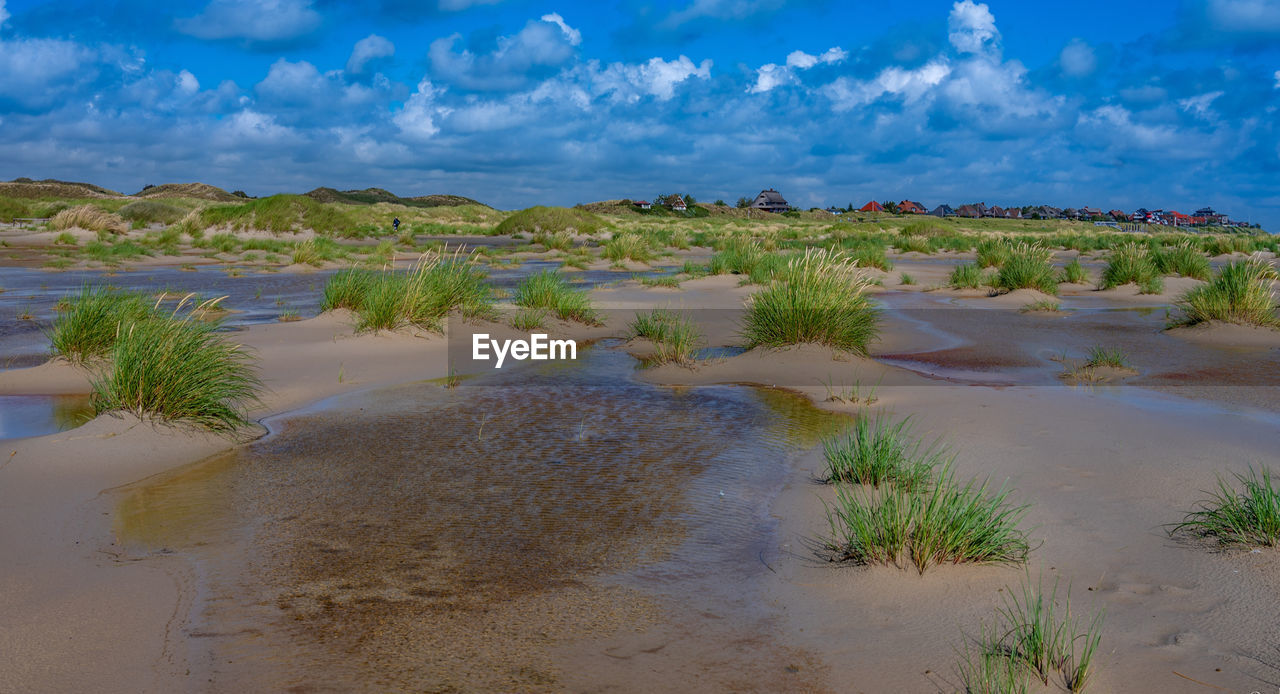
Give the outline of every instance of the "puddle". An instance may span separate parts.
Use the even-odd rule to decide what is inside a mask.
[[[133,556],[176,552],[193,559],[201,586],[186,638],[193,674],[252,689],[555,689],[556,665],[549,653],[556,645],[661,621],[662,604],[720,610],[708,597],[734,577],[735,595],[720,615],[728,623],[752,608],[743,605],[750,578],[768,570],[760,559],[775,524],[767,509],[783,484],[792,454],[844,420],[786,392],[742,387],[663,388],[631,381],[635,361],[618,350],[588,348],[571,368],[527,368],[462,382],[452,389],[424,383],[344,397],[274,422],[275,434],[234,453],[122,491],[115,520],[118,540]],[[740,654],[744,667],[767,660],[772,636],[759,633],[761,652]]]
[[[76,428],[86,422],[95,415],[88,395],[41,395],[37,396],[21,395],[0,395],[0,440],[40,436]]]

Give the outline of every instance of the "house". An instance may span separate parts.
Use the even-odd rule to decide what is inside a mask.
[[[1114,209],[1108,212],[1108,214],[1113,220],[1118,222],[1125,221],[1129,221],[1129,216],[1121,210]]]
[[[942,204],[936,207],[936,208],[927,214],[937,217],[947,217],[956,216],[956,211],[948,205]]]
[[[750,208],[760,210],[771,212],[785,212],[789,210],[790,206],[786,200],[774,189],[767,189],[760,192],[750,205]]]
[[[1038,218],[1044,220],[1059,218],[1062,214],[1062,210],[1055,207],[1045,205],[1041,205],[1033,210],[1031,214],[1032,218]]]
[[[969,204],[963,205],[956,210],[956,215],[961,217],[974,218],[979,218],[985,216],[987,209],[984,202],[976,204]]]
[[[985,216],[1001,218],[1006,217],[1006,211],[998,205],[985,209]]]
[[[1099,208],[1086,207],[1082,207],[1079,211],[1080,216],[1084,218],[1102,217],[1102,212]]]
[[[898,209],[900,214],[926,214],[927,210],[921,203],[909,200],[904,200],[898,203]]]
[[[1021,208],[1016,207],[1012,207],[1005,210],[1005,217],[1012,219],[1022,219],[1023,216]]]
[[[687,210],[687,206],[683,198],[677,195],[674,195],[669,198],[668,204],[673,211],[680,211],[682,212]]]
[[[651,209],[651,205],[648,201],[642,200],[638,200],[633,202],[633,204],[641,209],[645,209],[646,210]]]
[[[871,200],[858,210],[862,212],[885,212],[884,208],[878,201]]]
[[[832,206],[826,209],[826,212],[837,216],[843,214],[844,210],[840,208]]]

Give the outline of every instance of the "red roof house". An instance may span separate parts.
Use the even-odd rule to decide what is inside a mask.
[[[879,203],[873,200],[864,205],[859,211],[866,212],[884,212],[883,206]]]
[[[899,212],[903,214],[926,214],[927,212],[923,205],[917,202],[909,200],[903,200],[898,205]]]

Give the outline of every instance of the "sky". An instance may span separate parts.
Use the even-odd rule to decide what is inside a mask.
[[[591,2],[504,0],[178,0],[165,4],[108,0],[0,1],[0,179],[60,177],[133,193],[150,183],[199,181],[255,195],[378,186],[403,195],[446,193],[469,196],[504,209],[683,193],[731,202],[772,186],[798,208],[911,198],[927,205],[969,203],[1192,210],[1205,205],[1277,231],[1280,219],[1280,0],[1097,1],[1057,3],[945,1],[697,0]]]

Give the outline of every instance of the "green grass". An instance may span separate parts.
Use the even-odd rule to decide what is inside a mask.
[[[637,313],[635,319],[628,325],[628,331],[631,336],[651,340],[655,350],[652,357],[645,359],[646,366],[654,366],[669,363],[689,365],[695,361],[694,356],[704,339],[691,319],[674,311],[658,308],[645,313]]]
[[[457,254],[427,253],[407,272],[382,271],[352,268],[339,271],[329,278],[323,290],[322,311],[344,308],[354,311],[358,317],[357,329],[361,331],[391,330],[408,325],[437,330],[442,319],[452,311],[459,311],[465,316],[488,317],[492,315],[492,289],[485,280],[485,274],[467,258]]]
[[[999,269],[1009,257],[1011,253],[1011,247],[1008,242],[1002,239],[984,239],[976,245],[977,265],[981,268],[995,267]]]
[[[193,312],[184,317],[152,317],[123,324],[109,354],[111,368],[107,374],[93,381],[92,403],[96,413],[124,411],[169,421],[185,421],[216,432],[233,432],[249,424],[245,414],[246,408],[257,402],[262,385],[254,370],[251,357],[240,347],[215,330],[217,323],[203,321]]]
[[[1252,545],[1274,547],[1280,544],[1280,490],[1273,481],[1270,469],[1255,470],[1251,465],[1245,474],[1235,474],[1236,488],[1219,474],[1216,490],[1205,492],[1209,498],[1199,503],[1199,508],[1187,514],[1183,521],[1173,526],[1171,532],[1181,531],[1204,537],[1214,538],[1222,545]]]
[[[581,235],[592,235],[607,227],[607,223],[600,217],[584,210],[558,207],[536,206],[511,214],[494,228],[494,233],[498,235],[511,235],[517,233],[535,234],[539,232],[552,233],[572,230]]]
[[[612,239],[604,243],[602,249],[602,254],[604,258],[618,262],[630,260],[642,263],[647,263],[654,258],[655,254],[647,240],[638,234],[627,234],[616,234]]]
[[[1009,489],[1002,487],[989,495],[986,481],[957,484],[949,465],[941,469],[934,485],[906,488],[895,485],[884,486],[874,491],[861,487],[837,486],[835,503],[827,509],[831,533],[826,545],[834,560],[865,564],[893,565],[902,568],[912,564],[922,575],[930,566],[946,563],[1022,563],[1030,550],[1027,537],[1017,526],[1028,507],[1008,504]]]
[[[533,243],[542,245],[546,250],[558,250],[567,251],[572,248],[573,244],[572,233],[563,230],[554,232],[540,232],[533,234],[532,241]]]
[[[929,237],[909,235],[900,237],[894,241],[894,247],[901,253],[915,252],[925,254],[929,254],[933,253],[935,249]]]
[[[900,230],[900,234],[905,235],[924,236],[933,237],[948,234],[949,230],[945,228],[937,221],[923,219],[912,221],[907,224]]]
[[[1058,281],[1063,283],[1080,284],[1086,284],[1090,281],[1087,272],[1077,257],[1064,266],[1059,276]]]
[[[1179,275],[1185,277],[1207,281],[1211,278],[1212,274],[1207,256],[1200,250],[1192,244],[1190,240],[1185,240],[1171,247],[1166,247],[1152,253],[1152,259],[1161,275]]]
[[[1083,366],[1088,367],[1107,367],[1119,369],[1127,369],[1131,368],[1128,358],[1124,351],[1119,348],[1111,348],[1100,346],[1095,346],[1089,349],[1086,361]]]
[[[1276,269],[1264,260],[1256,258],[1227,265],[1207,284],[1193,288],[1174,302],[1181,313],[1174,325],[1190,325],[1214,320],[1242,324],[1274,327],[1280,324],[1277,314],[1277,305],[1272,295],[1272,284],[1278,277]]]
[[[1093,660],[1101,641],[1103,615],[1100,611],[1091,617],[1073,614],[1069,591],[1059,601],[1057,580],[1046,594],[1042,582],[1034,585],[1027,579],[1018,593],[1012,589],[1002,592],[1003,600],[993,624],[982,624],[975,644],[967,645],[958,670],[966,692],[1025,692],[1033,677],[1046,687],[1055,679],[1066,691],[1079,692],[1086,690],[1094,670]]]
[[[893,268],[893,263],[887,258],[884,246],[880,245],[868,245],[864,244],[846,250],[847,255],[856,262],[859,267],[868,268],[876,268],[887,272]]]
[[[750,275],[767,254],[756,241],[734,238],[714,254],[709,265],[710,274],[745,274]]]
[[[928,483],[935,467],[946,462],[946,450],[935,444],[926,446],[914,437],[909,418],[895,422],[886,417],[869,418],[863,416],[842,433],[825,439],[823,445],[827,467],[823,481],[828,483],[847,482],[877,487],[888,484],[909,488],[922,487]]]
[[[558,270],[545,270],[525,278],[515,289],[513,300],[516,305],[533,309],[546,309],[562,320],[572,320],[587,324],[598,324],[598,318],[587,292],[573,288]]]
[[[995,283],[998,288],[1011,291],[1024,288],[1037,290],[1045,294],[1057,295],[1057,281],[1054,270],[1050,263],[1051,251],[1040,246],[1028,244],[1020,244],[1010,249],[1009,255],[999,269]]]
[[[1104,290],[1130,283],[1138,284],[1141,290],[1155,288],[1153,281],[1159,278],[1159,271],[1146,248],[1130,241],[1111,250],[1107,266],[1103,272],[1099,288]]]
[[[900,274],[899,279],[899,283],[905,286],[916,285],[916,280],[912,276],[904,272]]]
[[[129,229],[129,224],[119,216],[92,205],[85,205],[64,209],[53,216],[49,223],[50,229],[57,230],[77,228],[103,233],[116,234],[125,234]]]
[[[983,268],[975,264],[963,264],[954,268],[948,279],[948,286],[954,289],[977,289],[985,285],[987,280]]]
[[[867,346],[878,334],[879,315],[866,292],[871,283],[859,273],[854,262],[842,253],[809,248],[803,256],[793,257],[777,274],[776,279],[749,299],[741,333],[748,348],[763,346],[776,348],[796,344],[819,344],[859,354],[866,354]]]
[[[680,288],[680,278],[675,275],[661,275],[659,276],[650,276],[638,277],[637,280],[642,286],[651,287]]]
[[[183,219],[184,227],[227,227],[240,230],[253,229],[270,231],[276,233],[295,232],[310,229],[320,234],[348,235],[359,225],[352,215],[350,206],[324,203],[303,195],[281,194],[240,203],[218,204],[202,208],[194,220]]]
[[[517,330],[528,331],[543,329],[548,313],[545,309],[520,309],[513,314],[509,320],[509,324]]]
[[[47,334],[52,346],[53,353],[64,357],[73,363],[81,364],[106,357],[113,347],[122,324],[135,322],[154,314],[154,306],[140,294],[123,292],[100,287],[84,286],[78,295],[65,298],[60,304],[61,308]]]
[[[1025,305],[1019,310],[1022,312],[1058,312],[1061,306],[1059,302],[1047,299],[1036,301]]]
[[[131,222],[146,224],[156,223],[165,224],[172,224],[178,222],[187,214],[188,210],[178,206],[154,200],[136,200],[125,205],[115,212],[121,217]]]

